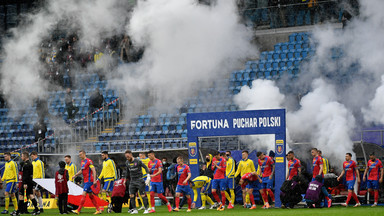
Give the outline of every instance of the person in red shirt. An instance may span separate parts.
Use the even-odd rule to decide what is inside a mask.
[[[184,157],[181,156],[177,157],[177,161],[178,167],[177,165],[178,180],[179,178],[176,189],[176,195],[175,202],[176,208],[173,210],[179,212],[180,198],[181,193],[185,196],[187,197],[188,208],[187,212],[191,212],[191,207],[192,201],[190,196],[191,190],[189,183],[189,179],[191,178],[191,173],[190,169],[188,165],[184,164],[183,158]]]
[[[155,210],[155,193],[157,193],[159,198],[167,205],[169,213],[170,212],[172,211],[172,207],[169,202],[163,194],[164,192],[163,182],[162,175],[163,166],[161,161],[155,157],[155,154],[153,150],[148,151],[148,157],[150,160],[148,164],[148,168],[150,172],[150,176],[151,180],[150,185],[150,196],[152,209],[148,212],[151,213],[157,212]]]
[[[211,169],[214,171],[214,174],[212,182],[212,194],[217,202],[219,203],[219,207],[217,209],[218,211],[222,211],[225,209],[225,205],[226,201],[225,192],[227,188],[226,179],[226,159],[220,156],[220,152],[216,152],[212,161]],[[217,193],[217,190],[220,190],[222,199],[222,201],[220,201],[220,199]]]
[[[260,184],[261,182],[260,193],[265,203],[262,208],[267,209],[265,208],[270,208],[270,206],[268,200],[268,195],[269,195],[273,203],[275,200],[274,193],[272,192],[273,184],[273,177],[275,169],[274,162],[272,158],[268,156],[261,152],[257,152],[258,162],[259,167],[260,165],[261,171],[261,177],[263,178],[259,179]]]
[[[83,175],[84,183],[82,198],[80,202],[79,206],[77,210],[73,210],[72,212],[76,214],[79,214],[84,204],[86,199],[86,195],[88,194],[93,204],[96,208],[96,212],[93,214],[99,214],[103,213],[101,212],[98,204],[97,201],[94,196],[91,187],[92,185],[96,185],[97,183],[96,171],[94,166],[92,160],[86,157],[86,153],[83,149],[79,152],[79,156],[82,161],[81,162],[81,170],[80,170],[71,178],[75,179],[78,175],[82,174]]]
[[[67,214],[68,212],[67,208],[68,202],[68,193],[69,191],[67,183],[69,179],[68,171],[65,168],[66,163],[64,161],[60,161],[59,163],[59,167],[60,169],[56,172],[55,177],[55,185],[56,193],[55,191],[56,198],[58,201],[58,207],[61,215],[62,214]]]
[[[259,190],[260,188],[260,184],[259,182],[260,178],[257,174],[256,172],[250,172],[245,174],[240,178],[239,184],[243,190],[246,188],[246,192],[247,192],[250,198],[251,204],[252,202],[252,207],[249,209],[256,209],[256,206],[253,193],[254,190]]]
[[[108,213],[111,213],[112,211],[116,213],[121,213],[122,211],[122,207],[123,201],[126,191],[126,180],[127,179],[124,178],[114,181],[113,189],[111,199],[111,207],[108,208]]]
[[[352,154],[350,153],[346,153],[345,159],[347,160],[343,163],[343,170],[337,179],[339,182],[345,173],[346,177],[346,182],[348,191],[348,195],[346,203],[341,204],[344,206],[347,206],[352,196],[356,202],[356,205],[353,207],[357,207],[361,205],[358,199],[356,194],[354,192],[354,187],[356,179],[357,178],[358,185],[360,182],[360,178],[358,169],[355,161],[351,160],[352,156]]]
[[[292,180],[293,177],[300,174],[301,172],[301,163],[299,159],[295,158],[294,152],[293,151],[289,151],[287,155],[287,159],[289,160],[288,165],[288,171],[289,169],[286,180]]]
[[[378,159],[376,158],[374,153],[373,152],[369,155],[370,159],[367,163],[367,166],[364,173],[363,177],[363,181],[366,181],[366,176],[368,173],[368,180],[367,184],[368,192],[371,193],[374,191],[374,204],[371,206],[373,207],[377,206],[378,202],[379,192],[379,183],[380,185],[383,181],[383,177],[384,173],[382,162]]]
[[[318,151],[317,148],[312,148],[311,153],[314,158],[313,159],[312,173],[313,175],[312,181],[315,181],[315,177],[318,175],[322,175],[320,176],[324,177],[323,170],[323,161],[322,157],[318,155]]]

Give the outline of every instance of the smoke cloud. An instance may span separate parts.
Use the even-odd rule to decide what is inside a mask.
[[[346,152],[352,152],[353,144],[350,137],[355,130],[373,124],[384,124],[382,107],[384,106],[384,81],[382,68],[384,63],[383,59],[384,40],[381,36],[384,32],[383,24],[384,16],[381,10],[384,6],[384,2],[377,0],[372,1],[361,1],[360,15],[353,18],[346,28],[342,30],[326,25],[316,27],[311,33],[311,42],[316,48],[316,55],[309,61],[302,62],[299,77],[294,83],[284,78],[273,84],[266,86],[261,82],[254,82],[252,89],[244,86],[235,98],[235,102],[243,109],[274,108],[286,107],[287,111],[287,123],[290,139],[295,142],[311,142],[313,146],[317,147],[322,150],[324,155],[337,161],[336,166],[340,166]],[[283,101],[276,103],[276,92],[285,93]],[[291,91],[284,91],[286,85],[290,87]],[[270,101],[263,98],[274,98]],[[356,12],[348,11],[352,14]],[[263,97],[259,98],[260,93]]]
[[[197,91],[212,84],[215,79],[226,76],[238,65],[240,60],[248,56],[253,56],[257,54],[250,42],[252,37],[251,32],[247,31],[244,25],[240,24],[235,1],[218,1],[216,5],[208,6],[199,4],[193,0],[180,1],[176,0],[150,0],[141,2],[134,10],[127,30],[135,45],[145,47],[145,52],[141,61],[134,65],[122,66],[118,71],[120,78],[111,82],[126,94],[131,107],[146,103],[155,106],[157,110],[168,111],[180,106],[189,97],[195,95]],[[142,99],[142,95],[147,95],[150,101]]]
[[[43,64],[39,60],[40,53],[39,52],[40,45],[43,40],[51,37],[53,29],[57,27],[62,30],[77,31],[84,46],[98,45],[103,38],[123,32],[125,24],[129,17],[128,8],[132,5],[116,0],[105,1],[101,0],[86,0],[82,1],[70,0],[65,1],[58,0],[47,1],[46,7],[40,9],[34,13],[28,14],[24,23],[11,30],[13,36],[4,44],[4,51],[5,57],[1,69],[2,78],[1,85],[8,102],[11,108],[25,109],[33,103],[34,99],[41,97],[46,97],[48,83],[38,75],[43,69]]]

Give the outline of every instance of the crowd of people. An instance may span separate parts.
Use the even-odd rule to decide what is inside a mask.
[[[155,201],[156,195],[167,207],[169,212],[173,211],[178,212],[183,204],[187,203],[187,213],[198,205],[197,200],[201,197],[201,206],[199,210],[206,209],[206,202],[219,211],[235,208],[235,203],[242,203],[244,208],[256,209],[255,191],[259,191],[260,199],[263,203],[263,209],[271,208],[275,202],[274,185],[275,164],[273,156],[268,156],[261,152],[257,152],[257,167],[250,158],[247,150],[242,151],[242,158],[237,164],[231,155],[231,151],[213,153],[206,156],[206,162],[201,166],[200,176],[192,177],[190,167],[184,162],[185,158],[180,155],[176,157],[176,164],[168,164],[165,158],[161,160],[156,157],[155,152],[151,150],[146,153],[140,153],[139,157],[134,157],[132,151],[126,150],[124,154],[126,160],[125,164],[126,168],[120,177],[118,165],[109,156],[107,151],[101,152],[102,167],[99,175],[97,175],[95,166],[92,160],[88,158],[85,151],[81,150],[78,155],[81,160],[80,170],[73,162],[70,155],[66,155],[58,164],[60,168],[55,172],[56,197],[59,210],[61,214],[69,213],[68,204],[68,189],[67,182],[72,181],[79,184],[82,175],[83,185],[83,191],[80,203],[72,207],[75,214],[79,214],[88,195],[96,209],[95,214],[101,214],[104,208],[97,203],[95,188],[101,181],[103,185],[99,197],[104,200],[109,202],[108,212],[121,212],[123,203],[129,203],[129,213],[137,214],[140,210],[144,210],[144,214],[156,212]],[[5,183],[5,209],[1,214],[8,214],[10,199],[14,204],[14,211],[10,214],[16,216],[27,212],[27,200],[30,199],[34,207],[32,214],[37,215],[43,212],[42,197],[40,192],[43,188],[32,180],[46,177],[44,163],[38,158],[38,152],[30,152],[22,152],[20,166],[11,159],[11,154],[7,152],[3,155],[6,161],[4,173],[0,181]],[[300,161],[291,150],[287,155],[288,168],[285,182],[281,188],[280,198],[284,207],[292,208],[302,200],[301,194],[305,194],[307,208],[332,207],[332,197],[325,181],[324,174],[330,170],[328,160],[322,157],[320,150],[313,148],[310,153],[313,157],[312,166],[312,179],[308,182],[302,174],[302,166]],[[348,206],[351,199],[355,201],[354,207],[359,207],[361,203],[354,191],[355,183],[361,181],[358,168],[350,153],[346,153],[341,173],[337,178],[338,184],[343,183],[348,191],[347,199],[343,206]],[[378,205],[380,184],[382,184],[384,172],[382,162],[371,152],[362,180],[367,182],[368,193],[373,193],[374,199],[373,207]],[[174,200],[173,206],[164,193],[172,187],[171,179],[175,179]],[[236,184],[242,188],[242,201],[236,198],[235,191]],[[142,207],[137,206],[137,199],[141,201]]]
[[[359,2],[356,0],[268,0],[237,0],[240,13],[243,17],[244,21],[247,26],[251,26],[257,29],[259,26],[269,26],[269,28],[276,28],[297,26],[306,25],[312,25],[327,22],[342,22],[342,17],[344,13],[346,13],[352,16],[357,16],[359,13]],[[307,17],[310,19],[307,21]]]

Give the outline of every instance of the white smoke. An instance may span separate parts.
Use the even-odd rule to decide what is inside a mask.
[[[311,41],[316,47],[316,55],[308,62],[303,62],[298,80],[292,83],[279,81],[276,85],[282,87],[289,85],[293,88],[292,92],[286,93],[284,101],[271,108],[287,107],[287,125],[290,138],[295,142],[311,142],[313,146],[317,147],[322,150],[325,156],[339,162],[343,159],[346,152],[352,152],[353,144],[350,138],[356,127],[363,127],[364,122],[382,124],[384,123],[382,107],[384,107],[384,80],[383,73],[384,63],[383,58],[384,40],[382,36],[384,32],[384,15],[381,11],[384,7],[384,2],[379,0],[360,1],[360,17],[354,17],[345,29],[336,29],[327,25],[315,28],[311,33]],[[234,98],[241,109],[254,109],[268,107],[274,102],[253,99],[263,91],[263,98],[276,98],[276,92],[279,90],[269,91],[270,86],[259,89],[254,85],[252,89],[243,88],[239,95]],[[340,60],[334,61],[332,57],[335,49],[337,53],[341,50],[343,55]],[[291,97],[292,93],[301,96],[296,107],[291,105],[296,103],[297,97]],[[351,14],[356,14],[347,7]],[[235,99],[245,97],[240,101]]]
[[[287,125],[292,139],[298,141],[308,141],[312,143],[312,145],[323,151],[323,154],[339,162],[344,158],[345,153],[349,152],[353,152],[353,144],[350,138],[351,133],[355,126],[355,120],[351,112],[342,104],[337,101],[338,99],[335,88],[331,85],[326,83],[321,79],[315,79],[312,84],[313,91],[304,96],[300,102],[300,109],[293,112],[288,112],[287,117]]]
[[[384,112],[383,108],[384,102],[384,76],[382,76],[382,82],[381,80],[382,85],[376,90],[375,96],[370,102],[368,108],[363,108],[362,111],[364,113],[364,117],[367,122],[373,122],[379,124],[384,124]]]
[[[273,109],[282,108],[285,97],[280,91],[273,81],[269,80],[257,79],[252,82],[252,88],[247,86],[243,86],[239,94],[235,95],[234,102],[239,105],[240,110],[250,110],[269,109]],[[271,151],[269,150],[275,151],[275,139],[274,135],[250,135],[248,136],[240,136],[240,140],[245,143],[249,143],[249,146],[253,149]]]
[[[155,108],[168,111],[174,107],[178,107],[190,96],[194,95],[198,90],[211,84],[211,82],[219,77],[227,76],[236,66],[239,60],[256,54],[256,49],[250,44],[252,34],[239,22],[235,1],[218,1],[216,5],[208,6],[199,4],[194,0],[150,0],[140,2],[133,12],[128,28],[128,32],[134,43],[145,47],[145,52],[141,61],[134,65],[121,67],[118,72],[123,76],[111,84],[123,90],[132,103],[140,104],[144,102],[141,96],[147,94]]]
[[[57,27],[61,30],[67,30],[70,32],[77,31],[80,35],[80,39],[85,46],[98,45],[103,38],[122,32],[125,23],[129,16],[127,9],[129,3],[123,3],[117,0],[84,0],[80,1],[74,0],[53,0],[47,1],[46,6],[35,13],[27,16],[24,24],[12,29],[13,37],[6,41],[4,48],[4,60],[1,69],[2,78],[1,85],[8,103],[13,108],[23,109],[31,105],[34,99],[38,97],[46,97],[48,83],[39,76],[44,66],[39,60],[39,52],[40,44],[44,38],[50,38],[53,29]]]

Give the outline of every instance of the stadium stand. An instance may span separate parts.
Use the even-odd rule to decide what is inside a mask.
[[[190,98],[177,112],[156,114],[150,108],[144,113],[133,118],[120,121],[120,107],[118,102],[109,105],[103,111],[96,113],[88,118],[70,125],[57,126],[61,120],[46,121],[48,129],[44,146],[46,150],[52,151],[61,146],[61,151],[65,150],[61,144],[78,143],[88,141],[83,147],[92,152],[98,152],[102,150],[108,150],[112,152],[118,152],[128,149],[136,151],[148,149],[171,149],[186,148],[187,131],[186,126],[186,113],[232,111],[239,109],[232,101],[232,97],[240,92],[241,87],[247,85],[251,87],[254,79],[262,79],[277,80],[285,76],[294,81],[299,76],[301,62],[310,60],[316,53],[316,45],[310,39],[311,35],[307,33],[294,33],[288,36],[288,42],[274,44],[274,50],[261,52],[259,60],[246,62],[242,70],[233,71],[228,79],[218,79],[210,88],[200,90],[196,96]],[[33,143],[34,139],[32,128],[37,119],[37,115],[33,106],[20,117],[11,117],[6,108],[0,110],[0,150],[5,151],[18,149],[24,145],[29,145]],[[115,100],[120,96],[116,90],[106,88],[108,84],[107,80],[100,80],[97,74],[76,74],[75,79],[78,83],[77,88],[73,89],[73,97],[79,109],[75,119],[80,119],[88,114],[89,97],[95,89],[99,88],[105,99],[106,104]],[[233,150],[242,149],[245,145],[236,137],[226,137],[224,138],[209,138],[201,140],[201,147],[206,148],[213,148],[219,150]],[[60,116],[67,121],[64,101],[65,91],[50,91],[48,101],[48,108],[51,116]],[[342,50],[333,48],[331,58],[336,59],[342,56]],[[36,149],[38,145],[32,145],[29,150]],[[86,140],[92,136],[94,139]]]

